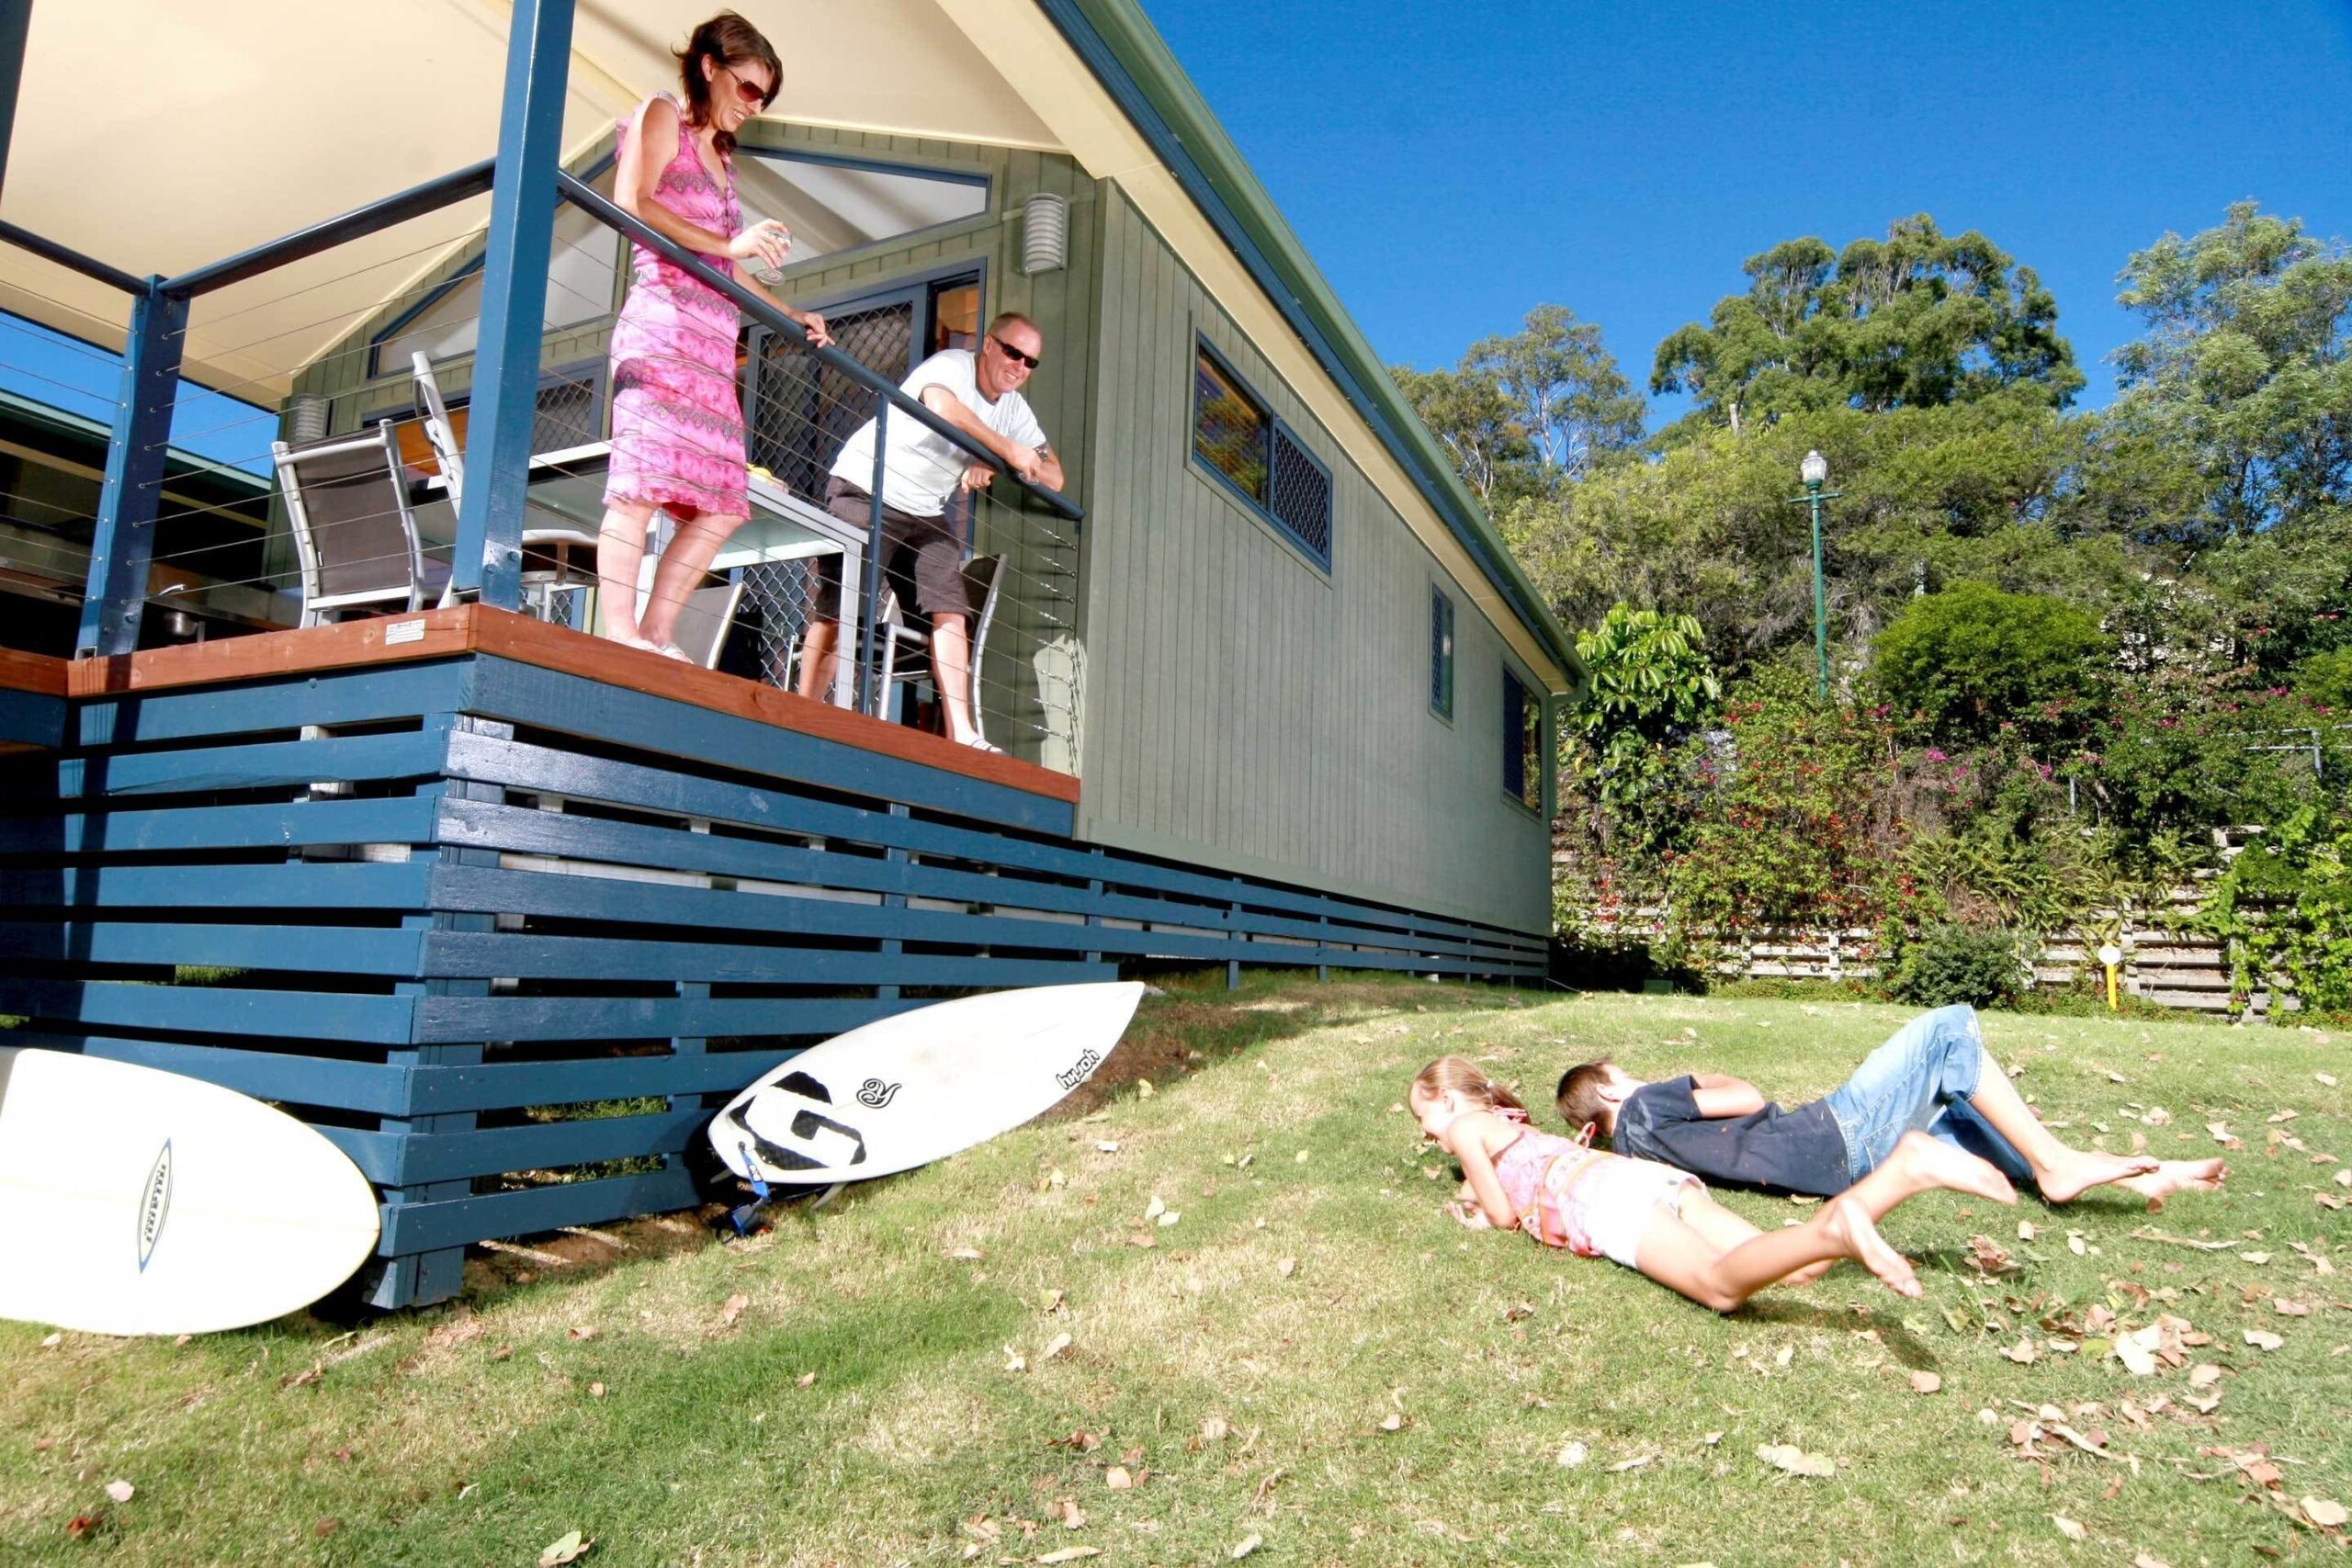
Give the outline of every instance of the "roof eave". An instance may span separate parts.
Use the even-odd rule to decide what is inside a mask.
[[[1572,696],[1581,692],[1588,679],[1571,637],[1556,620],[1428,432],[1135,0],[1038,0],[1039,5],[1091,70],[1389,452],[1427,496],[1439,516],[1527,629],[1558,663]]]

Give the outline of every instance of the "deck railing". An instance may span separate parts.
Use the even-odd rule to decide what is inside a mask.
[[[251,541],[222,541],[220,521],[162,496],[180,367],[193,330],[209,359],[220,360],[222,344],[280,383],[320,362],[280,363],[277,343],[245,341],[233,323],[254,307],[205,317],[202,297],[491,191],[495,163],[486,160],[220,261],[171,276],[139,277],[13,224],[0,222],[0,241],[124,291],[132,302],[105,478],[94,514],[42,521],[64,570],[86,562],[77,653],[86,656],[131,652],[147,606],[221,613],[211,630],[263,629],[299,609],[300,571],[279,503],[253,571]],[[899,388],[897,378],[837,347],[808,344],[797,323],[601,196],[583,180],[558,172],[559,195],[604,228],[655,253],[726,298],[796,365],[790,407],[770,393],[774,374],[747,379],[746,423],[796,454],[802,481],[821,480],[844,434],[871,419],[882,428],[910,419],[999,476],[961,519],[967,548],[997,558],[1000,589],[979,672],[980,714],[990,739],[1017,754],[1075,773],[1082,664],[1076,634],[1079,508],[1066,497],[1022,480],[982,446]],[[779,685],[793,683],[792,659],[807,626],[814,561],[733,569],[744,583],[739,628],[703,628],[705,641],[740,628],[744,640],[726,666]],[[842,585],[858,604],[859,643],[845,651],[859,708],[884,716],[894,706],[885,669],[924,671],[924,659],[903,641],[891,659],[878,613],[888,596],[878,498],[870,504],[862,581]],[[390,301],[434,299],[445,281],[396,283],[389,273],[448,247],[443,238],[338,277],[387,268],[386,283],[334,355],[374,354],[375,342],[358,328]],[[207,429],[216,450],[247,424],[253,437],[238,466],[267,471],[270,442],[304,423],[292,403]],[[610,391],[597,375],[565,393],[564,421],[583,442],[601,436]],[[440,364],[455,391],[487,380],[495,346],[484,333],[480,353]],[[580,303],[566,299],[539,341],[608,325],[609,299],[582,321]],[[353,431],[391,411],[336,401],[309,416],[331,413],[336,429]],[[469,487],[496,488],[493,476],[469,465]],[[521,518],[501,515],[492,528],[520,536]],[[537,378],[548,370],[560,355],[511,371]],[[252,384],[213,389],[250,399]],[[484,324],[449,318],[440,324],[460,330]],[[907,604],[902,624],[922,625]],[[370,367],[396,378],[405,367]],[[799,496],[821,509],[823,494]]]

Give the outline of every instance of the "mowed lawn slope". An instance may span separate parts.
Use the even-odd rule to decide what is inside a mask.
[[[1644,1076],[1699,1066],[1744,1075],[1786,1101],[1824,1092],[1905,1015],[1891,1008],[1252,978],[1238,997],[1206,984],[1148,1000],[1111,1072],[1125,1081],[949,1163],[792,1211],[752,1244],[706,1244],[680,1220],[628,1227],[597,1262],[486,1271],[468,1303],[336,1326],[306,1319],[187,1343],[109,1341],[0,1324],[0,1562],[528,1563],[571,1529],[593,1540],[586,1563],[1206,1562],[1321,1563],[2169,1562],[2335,1560],[2342,1534],[2309,1522],[2352,1497],[2352,1258],[2346,1200],[2348,1039],[2305,1030],[1995,1016],[1988,1043],[2069,1139],[2188,1156],[2237,1139],[2229,1190],[2152,1213],[2123,1197],[2013,1210],[1935,1193],[1895,1214],[1886,1233],[1921,1265],[1927,1299],[1903,1302],[1852,1267],[1720,1318],[1617,1267],[1456,1227],[1437,1212],[1453,1179],[1398,1106],[1410,1072],[1442,1051],[1477,1056],[1547,1116],[1550,1084],[1566,1064],[1607,1050]],[[2109,1346],[2163,1325],[2180,1362],[2137,1376]],[[1835,1473],[1790,1474],[1756,1451],[1785,1443]],[[1767,1227],[1802,1212],[1784,1201],[1730,1196]],[[1991,1279],[1969,1263],[1978,1235],[2015,1264]]]

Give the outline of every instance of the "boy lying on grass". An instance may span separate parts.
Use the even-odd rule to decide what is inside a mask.
[[[1519,1229],[1534,1239],[1586,1257],[1605,1256],[1719,1312],[1731,1312],[1769,1284],[1809,1281],[1846,1258],[1862,1264],[1898,1294],[1917,1298],[1922,1290],[1911,1266],[1879,1235],[1875,1222],[1907,1198],[1939,1187],[2011,1204],[2017,1194],[2001,1172],[1982,1159],[1918,1134],[1905,1134],[1873,1171],[1797,1225],[1765,1233],[1714,1202],[1692,1176],[1664,1165],[1600,1151],[1528,1125],[1524,1105],[1468,1060],[1452,1055],[1431,1063],[1413,1080],[1408,1100],[1425,1134],[1461,1162],[1466,1200],[1447,1205],[1448,1212],[1472,1228]]]
[[[1888,1161],[1906,1133],[1917,1132],[1992,1163],[2014,1183],[2033,1185],[2048,1203],[2066,1203],[2091,1188],[2111,1184],[2146,1198],[2153,1209],[2176,1191],[2218,1190],[2227,1172],[2221,1158],[2168,1161],[2070,1148],[2043,1126],[1985,1050],[1974,1010],[1960,1005],[1932,1011],[1908,1023],[1870,1055],[1847,1082],[1822,1100],[1784,1111],[1742,1079],[1700,1073],[1655,1083],[1634,1078],[1606,1058],[1572,1067],[1559,1081],[1555,1103],[1573,1134],[1604,1137],[1619,1154],[1658,1162],[1713,1181],[1825,1197],[1842,1191]]]

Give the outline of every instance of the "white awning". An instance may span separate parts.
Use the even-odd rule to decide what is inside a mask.
[[[35,0],[0,217],[130,274],[172,276],[226,257],[494,154],[511,6],[497,0]],[[865,0],[820,6],[734,0],[775,45],[786,67],[775,115],[800,123],[1051,150],[1057,139],[932,0]],[[183,364],[191,378],[264,405],[281,400],[296,372],[488,222],[485,196],[200,298],[195,305]],[[564,129],[566,149],[584,152],[643,96],[677,84],[673,50],[717,0],[579,0]],[[0,307],[75,336],[119,348],[129,318],[126,296],[11,247],[0,246]]]

